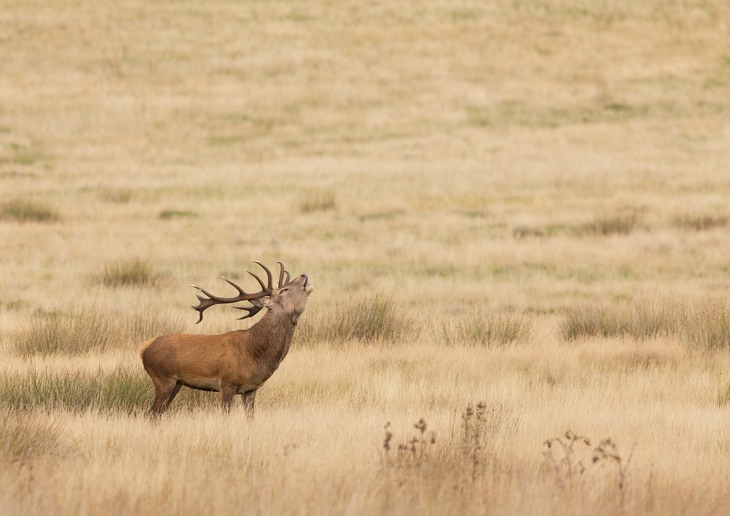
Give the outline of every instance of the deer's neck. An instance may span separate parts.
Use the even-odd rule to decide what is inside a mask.
[[[273,372],[288,353],[296,325],[291,316],[275,314],[269,311],[260,321],[249,329],[250,336],[248,350],[262,373]]]

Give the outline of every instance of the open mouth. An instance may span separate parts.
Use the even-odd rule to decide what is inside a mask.
[[[304,282],[302,287],[305,291],[307,294],[311,293],[313,289],[313,285],[309,282],[309,277],[305,274],[301,275],[304,277]]]

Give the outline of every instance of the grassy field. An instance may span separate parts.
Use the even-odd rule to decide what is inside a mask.
[[[255,2],[0,2],[0,514],[728,514],[730,507],[730,56],[727,44],[730,8],[725,1],[584,0],[348,2],[303,1]],[[226,293],[220,274],[243,282],[252,260],[285,262],[292,273],[308,272],[315,287],[289,355],[258,396],[256,420],[247,421],[239,401],[230,416],[220,413],[217,395],[184,390],[161,421],[144,418],[153,393],[136,351],[145,339],[174,331],[215,333],[241,327],[230,308],[216,308],[196,327],[191,284]]]

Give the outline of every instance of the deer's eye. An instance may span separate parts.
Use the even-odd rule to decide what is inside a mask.
[[[279,294],[287,292],[289,289],[288,287],[283,289],[279,292],[281,293]]]

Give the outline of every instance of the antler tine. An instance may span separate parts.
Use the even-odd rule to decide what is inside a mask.
[[[248,314],[241,317],[237,318],[237,320],[241,320],[255,316],[262,308],[262,307],[253,306],[251,307],[233,307],[239,310],[247,311],[249,313]]]
[[[279,276],[278,281],[278,288],[281,288],[283,284],[283,280],[285,272],[285,268],[282,262],[278,261],[277,262],[280,266]]]
[[[203,293],[206,297],[196,294],[196,297],[200,304],[196,306],[192,306],[192,308],[199,312],[199,318],[196,324],[199,324],[203,318],[203,313],[206,309],[221,303],[232,303],[241,300],[239,295],[235,298],[223,298],[214,295],[202,288],[192,284],[191,287],[196,289]],[[244,296],[246,294],[236,285],[234,285]]]
[[[240,286],[236,284],[232,281],[227,278],[221,276],[221,280],[222,279],[232,286],[237,289],[240,295],[244,296],[248,295]]]
[[[221,276],[221,278],[238,291],[238,295],[233,297],[223,297],[217,296],[200,287],[193,285],[190,286],[200,291],[204,296],[196,294],[199,304],[191,307],[199,312],[199,318],[196,324],[200,323],[203,318],[203,313],[206,309],[219,304],[226,304],[235,303],[241,301],[249,301],[270,295],[272,289],[266,287],[260,278],[254,274],[249,272],[253,276],[257,279],[263,290],[257,293],[247,293],[238,285],[232,281],[226,278]],[[248,317],[256,314],[260,308],[254,311],[249,311]]]
[[[290,282],[290,274],[285,268],[282,262],[277,262],[280,266],[281,270],[280,271],[279,279],[279,283],[278,287],[280,288],[289,284]]]
[[[253,298],[258,297],[258,294],[249,294],[244,291],[241,287],[225,277],[221,276],[221,280],[222,279],[232,286],[239,292],[238,296],[230,298],[226,298],[214,295],[202,288],[195,285],[191,285],[191,287],[197,289],[209,298],[209,299],[218,303],[229,303],[249,299],[252,295]],[[202,300],[200,295],[195,296]]]
[[[207,298],[200,295],[196,294],[196,298],[197,298],[200,304],[196,306],[192,306],[192,308],[199,312],[199,320],[194,324],[199,324],[203,318],[203,312],[208,308],[215,305],[216,303],[211,297]],[[194,285],[190,286],[199,290],[205,294],[211,296],[205,290],[201,288]]]
[[[246,270],[247,273],[257,280],[261,287],[263,291],[266,291],[267,289],[266,285],[263,282],[260,277],[259,277],[254,273],[250,271]]]
[[[273,290],[273,279],[271,271],[264,265],[260,262],[254,260],[254,263],[256,263],[261,267],[263,268],[267,275],[268,285],[268,287],[264,287],[262,282],[262,287],[269,290],[269,291]]]

